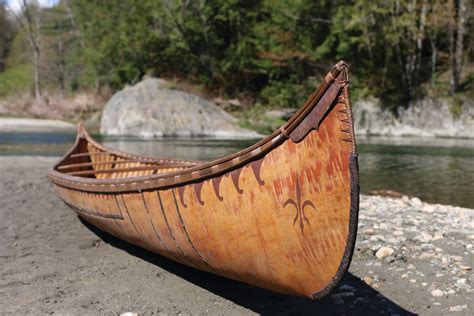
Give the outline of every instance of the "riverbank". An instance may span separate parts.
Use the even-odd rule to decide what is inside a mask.
[[[101,130],[102,134],[121,136],[139,135],[148,138],[159,136],[215,136],[225,138],[252,138],[270,134],[284,124],[298,109],[303,104],[294,104],[295,108],[282,108],[266,106],[259,104],[245,104],[237,99],[224,99],[204,94],[194,87],[154,78],[146,78],[132,87],[126,87],[111,98],[111,92],[100,95],[89,92],[79,93],[71,98],[62,98],[54,92],[39,101],[25,95],[19,97],[0,100],[0,115],[16,117],[37,118],[50,120],[83,121],[89,130]],[[356,135],[401,138],[422,137],[426,139],[448,138],[474,140],[474,99],[466,95],[461,98],[435,97],[423,97],[398,106],[391,110],[384,106],[383,101],[368,97],[364,99],[352,100],[353,115]]]
[[[346,314],[382,312],[386,314],[444,314],[455,311],[460,315],[467,315],[473,307],[472,271],[474,256],[474,210],[456,207],[423,203],[417,198],[392,199],[375,196],[362,196],[358,239],[352,265],[342,284],[332,295],[318,302],[276,294],[185,267],[105,235],[84,224],[57,198],[46,179],[46,173],[57,158],[24,156],[20,157],[0,157],[0,173],[4,176],[0,185],[0,198],[3,202],[0,211],[0,260],[1,264],[0,293],[3,313],[28,314],[59,312],[64,314],[121,313],[130,311],[142,314],[160,313],[169,314],[278,314],[299,313]]]
[[[59,120],[48,119],[16,118],[0,117],[0,132],[52,132],[75,131],[75,125],[71,123]]]

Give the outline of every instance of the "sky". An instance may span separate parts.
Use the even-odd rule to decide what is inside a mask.
[[[6,1],[8,6],[12,11],[17,12],[20,10],[21,6],[20,3],[21,5],[22,0],[8,0]],[[38,0],[38,4],[39,3],[41,7],[51,7],[58,3],[60,1],[58,0]]]

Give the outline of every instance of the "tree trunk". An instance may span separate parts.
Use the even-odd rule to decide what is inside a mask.
[[[430,37],[431,51],[432,51],[431,58],[431,76],[430,83],[433,88],[436,81],[436,74],[437,58],[438,50],[436,44],[436,37],[434,36],[432,37]]]
[[[33,36],[35,37],[34,44],[34,56],[35,62],[34,60],[35,74],[35,96],[36,100],[40,100],[41,99],[41,95],[40,72],[40,19],[39,13],[37,13],[34,20],[35,26]]]
[[[452,39],[452,51],[449,52],[453,54],[452,61],[452,75],[450,83],[450,94],[453,95],[457,90],[459,86],[461,71],[462,71],[463,57],[464,48],[463,47],[463,40],[465,31],[466,15],[467,10],[466,7],[466,0],[458,0],[457,21],[456,39],[454,44],[454,34],[452,34],[453,38]]]
[[[80,47],[83,49],[85,48],[85,45],[79,29],[76,24],[75,15],[74,17],[74,12],[71,5],[69,0],[66,0],[65,3],[67,11],[67,15],[69,20],[71,24],[71,31],[77,38],[79,42]]]
[[[40,16],[38,4],[36,3],[35,11],[32,11],[29,3],[25,0],[20,3],[21,7],[21,12],[25,21],[26,21],[26,26],[22,21],[22,19],[18,19],[20,25],[27,34],[28,41],[31,46],[32,51],[33,55],[34,77],[34,82],[35,96],[36,100],[41,100],[40,68]]]
[[[41,98],[40,76],[39,69],[39,59],[40,57],[39,50],[34,49],[33,53],[34,65],[34,78],[35,96],[36,100],[40,100]]]
[[[421,12],[420,13],[420,17],[419,28],[417,38],[417,48],[416,59],[414,79],[415,84],[418,88],[419,83],[421,59],[423,47],[423,41],[425,37],[426,15],[427,15],[428,7],[428,1],[424,0],[422,4]]]
[[[57,60],[58,80],[60,88],[60,97],[62,101],[64,99],[65,91],[65,82],[66,78],[65,63],[65,54],[66,54],[62,37],[58,35],[57,52]]]

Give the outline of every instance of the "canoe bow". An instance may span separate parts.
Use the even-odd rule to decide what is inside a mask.
[[[105,232],[176,261],[196,268],[278,292],[317,299],[327,294],[336,287],[349,267],[354,247],[357,228],[359,195],[357,155],[349,93],[348,65],[342,61],[332,68],[321,84],[289,121],[272,134],[250,147],[231,155],[209,162],[138,156],[106,148],[93,140],[80,123],[75,144],[51,170],[48,176],[60,198],[81,217]]]

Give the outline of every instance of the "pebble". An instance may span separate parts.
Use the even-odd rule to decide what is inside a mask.
[[[455,282],[458,284],[465,284],[467,280],[465,279],[467,278],[462,278],[458,280]]]
[[[393,248],[382,246],[384,247],[379,248],[376,253],[376,257],[380,259],[383,258],[387,257],[393,254],[394,253],[394,249]]]
[[[373,280],[373,279],[367,276],[362,279],[366,284],[370,286],[371,284],[372,286]]]
[[[363,234],[368,235],[372,235],[376,232],[372,229],[365,229],[363,232]]]
[[[462,311],[462,310],[467,308],[467,304],[460,306],[462,305],[451,306],[449,309],[450,312],[457,312]]]
[[[431,256],[432,258],[434,254],[430,253],[424,253],[420,255],[419,258],[421,260],[426,260],[431,258]]]
[[[354,293],[352,292],[342,292],[340,293],[333,294],[332,293],[331,298],[335,304],[339,305],[343,305],[344,303],[343,297],[353,297],[354,295]]]
[[[354,292],[356,290],[355,287],[345,284],[344,284],[340,286],[339,285],[339,290],[342,291],[347,291]]]
[[[354,305],[359,305],[368,303],[370,301],[366,298],[364,297],[360,297],[356,299],[353,302]]]
[[[434,297],[441,297],[445,295],[444,291],[443,291],[439,289],[436,289],[431,291],[431,295]]]
[[[433,240],[436,241],[444,238],[444,234],[440,232],[436,232],[433,236]]]
[[[463,259],[463,257],[461,256],[451,256],[452,259],[456,261],[462,261]]]
[[[415,197],[410,199],[410,202],[412,206],[419,207],[423,206],[423,204],[421,200],[419,198]]]

